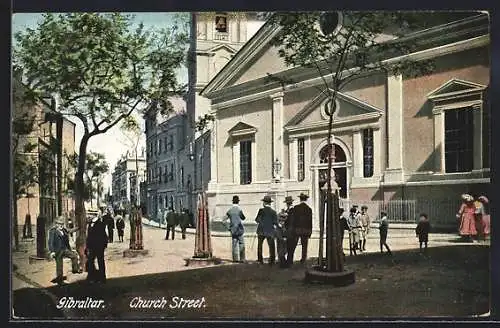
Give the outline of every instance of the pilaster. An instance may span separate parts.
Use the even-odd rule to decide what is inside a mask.
[[[385,183],[401,183],[404,181],[403,162],[403,82],[402,75],[389,75],[387,81],[388,97],[387,101],[388,139],[388,167],[385,173]]]
[[[293,137],[294,138],[290,138],[289,143],[289,178],[294,181],[297,180],[298,176],[298,143],[297,138]]]
[[[361,130],[358,129],[353,131],[353,156],[354,178],[362,178],[363,176],[363,143],[362,139]]]
[[[284,104],[283,106],[284,92],[279,92],[270,96],[273,102],[272,112],[273,126],[272,132],[273,138],[273,155],[272,159],[273,163],[277,158],[281,163],[284,163],[284,156],[283,133],[283,118]]]

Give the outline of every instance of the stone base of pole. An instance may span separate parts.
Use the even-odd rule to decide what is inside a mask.
[[[329,272],[318,266],[314,266],[307,270],[305,276],[305,281],[308,283],[326,284],[331,285],[337,287],[342,287],[350,285],[355,283],[355,272],[351,270],[345,270],[341,272]]]
[[[28,260],[29,262],[29,264],[31,264],[43,261],[50,261],[51,259],[47,257],[40,257],[36,255],[30,255]]]
[[[203,267],[213,265],[217,265],[222,264],[222,260],[220,258],[212,257],[196,257],[192,256],[194,257],[184,259],[186,262],[185,266],[199,267]]]
[[[149,254],[149,250],[144,249],[140,250],[139,250],[128,249],[123,252],[123,256],[129,258],[134,258],[138,256],[146,256]]]

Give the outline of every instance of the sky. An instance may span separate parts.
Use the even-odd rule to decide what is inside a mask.
[[[118,124],[105,134],[95,136],[90,139],[87,150],[89,152],[91,151],[105,154],[106,159],[110,169],[103,182],[105,193],[111,186],[111,173],[120,157],[131,148],[127,144],[128,139],[121,131]],[[134,24],[144,23],[145,28],[164,28],[172,25],[175,13],[128,13],[135,15]],[[14,14],[12,20],[12,30],[13,36],[16,32],[25,30],[29,28],[35,29],[43,14],[21,13],[23,14]],[[75,133],[75,149],[77,152],[83,133],[83,127],[80,121],[67,117],[76,124]],[[178,71],[178,79],[183,83],[187,83],[187,69],[184,68]],[[142,138],[142,144],[139,149],[145,145],[145,137],[143,133]],[[143,123],[143,119],[137,120]]]

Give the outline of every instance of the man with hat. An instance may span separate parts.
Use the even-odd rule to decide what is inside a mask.
[[[226,221],[229,220],[229,226],[228,230],[230,231],[232,239],[232,254],[233,262],[238,262],[242,263],[245,261],[245,257],[244,230],[244,226],[242,221],[245,220],[245,216],[242,210],[239,205],[239,196],[234,195],[232,199],[232,207],[227,211],[226,216]]]
[[[51,258],[55,258],[56,264],[56,278],[51,281],[60,285],[64,283],[63,268],[63,258],[70,258],[72,263],[72,273],[82,273],[79,267],[77,252],[72,251],[69,242],[69,234],[80,229],[77,227],[69,230],[64,227],[64,220],[62,216],[58,216],[55,221],[55,225],[49,230],[48,249],[49,248]]]
[[[366,241],[370,228],[371,220],[367,212],[368,207],[364,204],[361,208],[360,221],[362,226],[361,231],[361,249],[362,251],[366,251]]]
[[[87,265],[88,274],[87,279],[88,282],[100,282],[104,283],[106,280],[106,275],[104,253],[109,240],[105,230],[107,225],[102,215],[100,214],[97,216],[92,218],[89,223],[87,232],[86,249],[86,253],[88,258]],[[99,269],[97,270],[95,266],[95,260],[97,259]]]
[[[290,219],[288,219],[292,216],[293,208],[293,198],[290,196],[286,196],[284,202],[287,206],[280,211],[278,218],[277,239],[278,259],[279,257],[280,267],[286,267],[287,243],[287,232],[289,225]]]
[[[350,210],[350,213],[348,217],[347,221],[349,228],[350,253],[350,255],[357,255],[355,251],[360,250],[359,243],[360,245],[360,234],[361,226],[360,217],[357,209],[354,205]]]
[[[302,251],[301,263],[305,263],[307,256],[308,241],[312,233],[312,211],[306,202],[309,196],[303,193],[299,194],[300,204],[294,206],[293,215],[289,223],[289,237],[287,245],[288,250],[287,265],[290,266],[293,264],[294,254],[299,238],[301,239]]]
[[[257,222],[258,247],[257,252],[258,262],[263,264],[263,256],[262,251],[263,241],[267,240],[270,256],[269,260],[269,264],[272,265],[275,263],[276,252],[275,241],[274,242],[275,234],[275,230],[278,226],[278,217],[276,211],[271,208],[272,198],[267,195],[262,199],[263,207],[259,209],[255,222]]]

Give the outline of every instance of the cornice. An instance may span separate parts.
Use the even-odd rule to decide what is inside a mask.
[[[324,81],[331,82],[334,74],[323,76],[319,76],[305,80],[301,80],[295,84],[282,87],[277,83],[271,83],[266,85],[265,77],[238,85],[225,88],[223,90],[212,92],[205,91],[204,96],[212,100],[212,106],[216,109],[221,109],[250,102],[267,97],[275,93],[282,91],[296,91],[320,85],[324,85]],[[396,57],[383,61],[384,64],[394,64],[406,60],[422,61],[485,46],[490,43],[490,39],[489,35],[484,35],[465,40],[401,56]],[[342,75],[347,77],[355,72],[359,69],[353,68],[343,70]],[[301,68],[294,68],[282,73],[284,77],[287,76],[293,76],[293,72]],[[232,99],[227,101],[220,100],[224,98]],[[256,93],[252,92],[256,90],[263,90]]]

